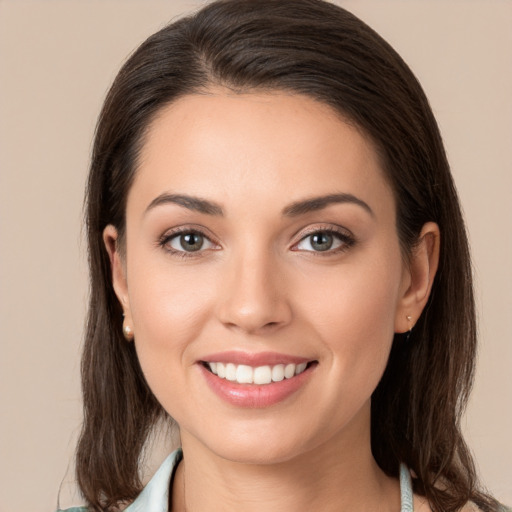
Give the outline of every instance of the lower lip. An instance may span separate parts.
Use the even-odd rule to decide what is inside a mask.
[[[283,401],[290,396],[298,391],[307,381],[316,365],[309,365],[304,372],[289,379],[285,379],[281,381],[263,385],[247,384],[240,384],[217,376],[208,370],[201,364],[198,365],[211,389],[223,400],[235,406],[247,408],[261,408],[268,407]]]

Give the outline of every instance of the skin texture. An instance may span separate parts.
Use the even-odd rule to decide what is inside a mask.
[[[411,329],[426,303],[437,265],[440,232],[434,223],[424,225],[419,244],[408,261],[402,255],[396,230],[395,201],[370,141],[328,107],[306,97],[281,93],[236,94],[216,89],[206,94],[185,96],[161,111],[150,127],[127,203],[125,258],[118,245],[115,227],[107,226],[103,236],[111,258],[114,287],[125,312],[125,322],[133,329],[137,353],[148,383],[160,403],[179,424],[185,457],[175,481],[173,510],[217,510],[230,511],[367,510],[396,511],[400,508],[398,483],[381,473],[370,452],[370,398],[385,368],[394,333]],[[277,352],[315,362],[303,384],[295,393],[269,407],[238,407],[218,397],[207,384],[201,363],[208,355],[230,350],[248,353]],[[357,202],[331,203],[321,209],[290,215],[283,214],[293,203],[331,194],[349,194],[366,204],[371,211]],[[223,215],[201,212],[167,201],[154,203],[163,194],[187,195],[212,202],[222,208]],[[175,230],[197,230],[206,236],[200,250],[186,253]],[[315,251],[310,234],[335,230],[331,250]]]

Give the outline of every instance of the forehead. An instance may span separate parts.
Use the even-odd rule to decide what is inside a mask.
[[[222,202],[254,198],[256,203],[263,198],[279,196],[288,202],[310,196],[334,192],[355,193],[371,198],[391,194],[372,143],[356,128],[348,123],[332,108],[306,96],[279,92],[239,94],[217,91],[212,93],[188,95],[161,109],[149,127],[141,150],[137,172],[129,197],[129,202],[144,196],[146,202],[165,191],[187,193],[212,198]]]

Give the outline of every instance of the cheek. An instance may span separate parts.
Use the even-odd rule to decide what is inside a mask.
[[[189,338],[195,338],[195,331],[199,329],[207,298],[190,280],[186,283],[181,283],[170,275],[167,280],[160,275],[143,279],[139,286],[130,287],[130,301],[134,324],[138,340],[156,345],[161,344],[165,346],[185,343]]]
[[[142,369],[150,387],[165,407],[170,395],[169,386],[173,389],[172,397],[179,399],[180,394],[185,388],[184,383],[179,381],[183,373],[177,370],[194,363],[188,355],[188,350],[195,339],[199,338],[209,313],[213,290],[207,283],[208,279],[197,272],[183,271],[171,271],[172,266],[166,263],[164,257],[163,263],[153,262],[150,267],[134,264],[128,270],[130,307],[135,331],[135,342],[138,356]],[[133,261],[150,261],[141,258]]]
[[[398,258],[387,257],[381,261],[376,260],[367,262],[362,261],[321,273],[308,272],[308,281],[304,281],[302,289],[296,291],[296,296],[303,297],[307,300],[307,310],[311,312],[313,317],[317,318],[320,324],[332,329],[336,324],[342,333],[348,327],[367,332],[385,330],[392,333],[394,328],[394,317],[399,301],[399,297],[402,269]]]
[[[311,274],[311,285],[307,294],[304,289],[297,291],[296,295],[307,298],[302,305],[303,316],[307,318],[318,334],[333,361],[333,367],[337,373],[366,387],[376,386],[386,366],[394,334],[395,317],[400,295],[400,286],[402,270],[399,252],[397,257],[376,258],[367,262],[361,261],[357,264],[335,269],[328,275],[323,276]],[[371,393],[373,389],[365,390]]]
[[[199,320],[205,313],[206,304],[210,302],[213,291],[212,280],[215,276],[215,269],[185,262],[174,260],[160,248],[150,248],[141,243],[141,247],[135,246],[132,250],[132,259],[127,261],[127,271],[130,306],[135,326],[140,335],[151,332],[155,334],[155,341],[160,338],[159,332],[167,333],[167,338],[178,339],[194,335],[189,331],[200,324]]]

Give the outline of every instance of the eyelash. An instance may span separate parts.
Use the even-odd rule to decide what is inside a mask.
[[[169,246],[169,243],[174,239],[183,235],[198,235],[202,237],[214,246],[219,246],[219,244],[213,240],[211,236],[205,234],[201,229],[186,227],[179,228],[170,232],[166,232],[158,241],[158,246],[163,248],[166,251],[174,256],[181,258],[191,258],[198,257],[205,249],[200,249],[196,251],[177,250]]]
[[[326,257],[332,256],[346,251],[355,245],[356,241],[355,237],[347,231],[331,226],[317,226],[303,233],[301,233],[301,237],[299,241],[293,244],[292,250],[299,252],[315,253],[315,256]],[[326,234],[331,236],[338,240],[341,244],[340,246],[333,249],[328,249],[324,251],[314,251],[297,249],[297,246],[302,242],[313,236],[313,235]]]
[[[301,238],[291,246],[291,251],[313,253],[318,256],[325,257],[331,256],[346,251],[356,244],[356,240],[351,234],[331,226],[320,226],[312,229],[301,234]],[[198,235],[202,237],[215,247],[220,245],[203,231],[200,229],[188,227],[183,227],[166,233],[159,238],[158,245],[174,256],[181,258],[190,258],[199,257],[206,249],[201,248],[196,251],[177,250],[168,245],[172,240],[183,235]],[[324,251],[320,251],[297,249],[298,245],[314,235],[326,234],[335,238],[342,244],[334,249],[328,249]]]

